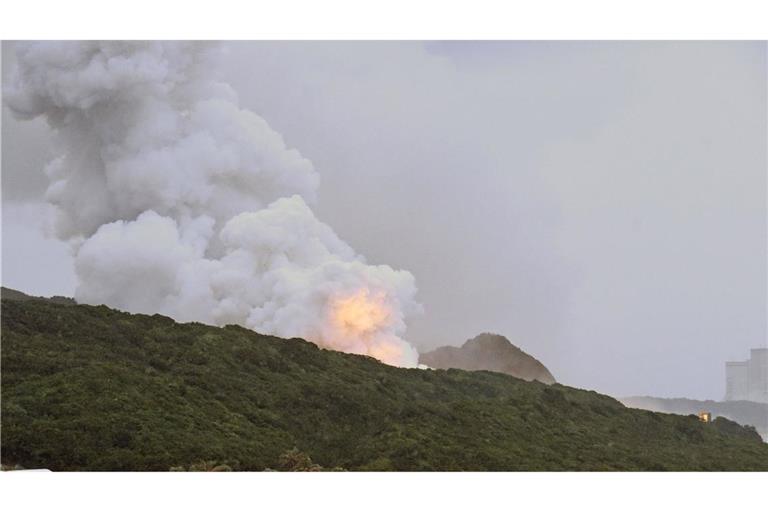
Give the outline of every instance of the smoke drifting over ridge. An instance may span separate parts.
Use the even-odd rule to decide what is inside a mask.
[[[72,243],[78,280],[76,299],[81,303],[104,304],[132,312],[162,313],[182,321],[199,321],[218,325],[236,323],[261,332],[287,337],[300,336],[332,349],[370,355],[390,364],[415,366],[418,354],[402,337],[407,316],[419,312],[413,275],[382,265],[370,265],[313,214],[307,203],[313,203],[320,180],[311,163],[297,151],[286,147],[282,137],[257,115],[239,108],[236,93],[227,85],[213,81],[207,76],[216,50],[198,43],[154,42],[43,42],[17,45],[18,68],[4,95],[7,106],[20,118],[44,116],[61,143],[61,154],[45,170],[50,182],[45,198],[57,208],[55,235]]]

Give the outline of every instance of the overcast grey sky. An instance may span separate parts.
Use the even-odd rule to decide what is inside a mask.
[[[218,74],[238,92],[242,106],[258,113],[314,164],[322,179],[315,213],[368,260],[413,272],[426,313],[410,323],[406,337],[420,349],[459,343],[483,331],[499,332],[544,362],[561,382],[620,396],[634,394],[722,399],[724,360],[747,358],[749,347],[766,346],[766,44],[761,42],[715,43],[421,42],[227,43]],[[48,130],[42,121],[18,122],[2,108],[3,284],[31,293],[72,295],[76,283],[66,245],[43,236],[44,165],[53,155]],[[13,64],[10,44],[3,44],[3,75]]]

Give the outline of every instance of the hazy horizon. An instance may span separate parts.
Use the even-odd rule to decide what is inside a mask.
[[[640,395],[721,400],[724,392],[724,361],[748,359],[750,348],[766,345],[766,116],[767,54],[765,42],[487,42],[224,42],[219,68],[210,72],[231,85],[242,106],[259,114],[314,166],[321,179],[314,213],[369,262],[412,272],[424,313],[409,320],[405,338],[421,350],[460,343],[484,331],[500,333],[544,363],[561,383],[619,396]],[[44,121],[17,121],[4,105],[2,115],[3,285],[40,295],[75,295],[73,261],[64,243],[44,236],[41,228],[47,180],[41,168],[57,154]],[[3,85],[14,62],[11,44],[3,42]]]

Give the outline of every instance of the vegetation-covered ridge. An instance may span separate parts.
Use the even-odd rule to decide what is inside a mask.
[[[503,373],[529,381],[535,380],[547,384],[553,384],[557,382],[548,369],[538,360],[511,343],[508,339],[501,335],[489,333],[483,333],[466,341],[461,347],[445,346],[426,353],[420,354],[419,362],[435,369],[447,369],[451,368],[467,370],[485,370]]]
[[[626,408],[613,398],[589,391],[520,380],[507,375],[482,371],[401,369],[384,365],[370,358],[328,351],[300,339],[284,340],[237,327],[216,328],[199,324],[178,324],[164,316],[131,315],[100,306],[67,306],[45,301],[2,301],[2,462],[6,467],[47,468],[54,470],[156,470],[210,468],[261,470],[269,468],[380,470],[768,470],[768,448],[753,430],[724,419],[705,425],[695,418]]]
[[[620,400],[625,406],[659,412],[687,415],[704,411],[708,411],[714,416],[721,416],[741,424],[754,426],[763,439],[768,443],[768,404],[748,401],[728,401],[696,400],[684,398],[661,398],[645,396],[622,397]]]
[[[28,301],[32,300],[41,301],[48,301],[65,305],[75,305],[76,303],[74,299],[67,297],[60,296],[44,297],[31,296],[17,290],[2,286],[0,289],[0,295],[3,299],[7,299],[21,301]]]

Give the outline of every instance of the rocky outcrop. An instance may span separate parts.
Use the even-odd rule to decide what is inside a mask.
[[[543,383],[552,384],[556,382],[549,370],[539,361],[511,343],[506,337],[497,334],[483,333],[467,341],[460,347],[445,346],[420,355],[420,363],[432,368],[441,369],[454,368],[466,370],[485,370],[508,374],[521,379],[532,381],[536,380]]]

